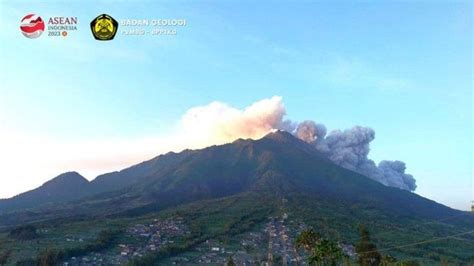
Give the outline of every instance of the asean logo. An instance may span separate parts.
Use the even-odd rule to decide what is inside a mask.
[[[104,41],[113,39],[117,31],[118,27],[118,23],[115,19],[110,16],[106,14],[102,14],[95,18],[90,24],[92,33],[95,39],[98,40]]]
[[[37,38],[42,34],[45,29],[45,25],[41,17],[35,14],[30,14],[26,16],[21,20],[21,22],[20,27],[21,31],[25,37],[32,39]]]

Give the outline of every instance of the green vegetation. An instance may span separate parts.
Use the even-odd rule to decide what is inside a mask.
[[[46,249],[41,251],[35,259],[26,259],[18,262],[17,264],[24,265],[29,265],[34,264],[42,266],[55,265],[69,258],[75,256],[73,257],[84,255],[90,252],[97,252],[105,249],[109,247],[114,241],[121,232],[119,231],[104,230],[100,232],[97,238],[93,242],[86,245],[82,247],[69,248],[63,249],[56,249],[51,247],[47,247]]]
[[[375,266],[380,264],[381,256],[377,249],[375,244],[371,242],[370,235],[368,231],[364,225],[360,224],[359,227],[360,240],[356,246],[356,251],[358,255],[358,261],[359,265],[364,266]]]
[[[19,240],[29,240],[34,239],[38,237],[35,227],[31,225],[27,225],[25,226],[21,226],[16,228],[12,230],[9,234],[10,237]]]
[[[283,210],[291,217],[295,217],[299,221],[304,222],[309,228],[317,228],[319,234],[328,239],[342,243],[356,245],[360,238],[358,232],[358,225],[363,224],[370,229],[372,243],[380,249],[391,249],[380,255],[391,255],[399,260],[408,260],[416,258],[421,265],[437,265],[442,260],[447,260],[449,265],[474,262],[474,254],[470,251],[474,249],[474,234],[467,234],[460,237],[444,239],[439,241],[401,248],[395,247],[420,242],[471,230],[474,216],[468,213],[460,214],[444,219],[434,220],[421,218],[415,214],[408,216],[400,216],[372,206],[367,206],[358,202],[342,201],[333,201],[321,196],[306,195],[301,193],[287,198],[288,202]]]
[[[396,266],[419,266],[420,264],[415,260],[406,260],[408,261],[403,261],[396,263]]]
[[[422,265],[432,265],[444,260],[449,264],[474,262],[474,236],[467,234],[454,238],[444,238],[450,235],[471,230],[474,225],[474,216],[448,208],[410,192],[384,186],[366,177],[338,166],[321,158],[315,150],[286,133],[277,133],[259,140],[240,140],[230,144],[192,151],[188,150],[180,153],[169,153],[118,172],[103,175],[87,188],[88,197],[74,202],[68,202],[66,195],[60,194],[72,183],[84,183],[80,176],[61,178],[38,190],[34,194],[22,195],[23,199],[35,203],[32,199],[53,191],[64,203],[0,214],[0,240],[6,244],[0,248],[0,255],[9,251],[9,264],[28,259],[48,261],[101,248],[101,244],[94,244],[100,231],[118,229],[116,223],[123,226],[153,217],[183,217],[191,233],[142,259],[152,264],[174,255],[186,252],[210,238],[220,243],[232,243],[236,236],[259,226],[267,221],[269,216],[281,217],[284,212],[297,224],[303,223],[310,228],[317,228],[319,240],[312,242],[310,251],[318,258],[324,258],[329,263],[337,259],[328,254],[336,253],[335,242],[354,246],[357,242],[358,250],[362,256],[361,262],[370,265],[372,260],[388,264],[393,263],[386,255],[390,254],[402,261],[416,259]],[[357,232],[357,225],[363,223],[370,229],[371,234],[362,230],[360,238]],[[12,227],[33,223],[35,226],[23,226],[7,232]],[[425,240],[442,238],[431,243]],[[422,243],[418,245],[405,245],[411,243]]]
[[[158,265],[160,261],[165,259],[185,252],[209,239],[218,239],[225,242],[231,237],[247,231],[264,222],[268,216],[272,214],[276,208],[274,205],[275,199],[263,197],[257,194],[249,194],[244,197],[232,197],[190,204],[174,209],[162,212],[160,216],[167,217],[184,217],[186,224],[190,227],[192,234],[180,243],[176,243],[165,247],[156,252],[152,253],[130,262],[129,265]],[[268,203],[255,205],[254,202],[263,202]]]
[[[111,246],[104,245],[102,249],[92,243],[100,242],[100,231],[115,230],[124,226],[158,218],[183,217],[191,233],[163,249],[149,254],[138,260],[130,262],[131,265],[151,265],[166,261],[168,258],[189,252],[193,248],[209,239],[215,239],[221,243],[233,243],[236,236],[260,226],[267,221],[269,216],[280,216],[285,212],[293,220],[303,222],[311,228],[318,228],[318,232],[307,232],[306,242],[302,241],[299,247],[306,250],[305,246],[316,247],[317,240],[325,239],[330,242],[323,242],[314,253],[314,262],[318,262],[317,258],[324,257],[329,265],[331,258],[328,254],[335,250],[331,243],[339,242],[354,244],[364,242],[362,246],[371,247],[365,242],[368,238],[371,244],[382,249],[426,239],[436,233],[440,236],[447,235],[456,230],[466,230],[461,227],[457,227],[441,222],[426,223],[426,221],[407,218],[396,219],[374,209],[355,212],[344,202],[333,202],[323,199],[315,200],[302,194],[285,196],[285,201],[267,193],[249,193],[217,199],[204,200],[137,217],[123,218],[111,218],[78,222],[51,222],[35,225],[38,236],[34,239],[20,241],[9,236],[12,233],[0,233],[0,241],[5,243],[0,249],[0,254],[8,254],[8,263],[13,264],[19,261],[36,263],[39,261],[64,260],[72,256],[77,256],[96,250],[106,250]],[[472,242],[459,239],[449,239],[441,241],[402,249],[390,249],[390,253],[398,262],[389,259],[388,254],[380,254],[380,265],[413,265],[417,262],[423,265],[438,264],[442,257],[448,265],[472,261],[473,257],[469,250],[474,247]],[[364,221],[370,224],[370,234],[367,239],[365,232],[357,235],[356,224]],[[64,241],[69,236],[84,238],[84,243]],[[114,243],[125,243],[129,240],[118,234]],[[471,235],[465,235],[463,239],[474,240]],[[417,257],[417,261],[406,261]],[[417,230],[409,230],[413,226]],[[48,232],[42,232],[46,228]]]
[[[367,222],[370,226],[369,242],[382,249],[427,239],[436,233],[440,236],[447,235],[456,230],[467,230],[461,227],[457,227],[441,222],[428,222],[409,218],[396,219],[377,210],[352,211],[346,202],[333,202],[323,199],[315,200],[302,194],[285,196],[285,201],[267,193],[249,193],[217,199],[204,200],[137,217],[123,218],[113,218],[76,222],[47,223],[35,225],[39,233],[35,239],[20,241],[10,237],[10,233],[0,233],[0,241],[6,243],[0,249],[0,254],[9,254],[8,263],[27,262],[30,257],[35,264],[38,259],[45,261],[57,258],[61,260],[89,252],[97,248],[92,245],[99,237],[100,231],[113,230],[155,218],[183,217],[191,233],[163,249],[147,255],[140,260],[132,261],[131,265],[148,265],[165,261],[171,257],[187,253],[193,248],[209,239],[215,239],[221,243],[232,243],[236,236],[264,224],[270,216],[280,216],[285,212],[293,220],[303,222],[311,228],[318,228],[318,232],[307,233],[306,239],[314,239],[303,243],[299,247],[305,249],[304,245],[315,247],[316,240],[326,239],[331,242],[349,243],[354,245],[367,237],[357,234],[356,223]],[[422,265],[438,264],[442,257],[448,265],[468,262],[474,258],[469,251],[473,247],[472,236],[466,234],[463,238],[472,242],[459,239],[450,239],[402,249],[390,249],[390,254],[400,262],[393,262],[385,253],[381,254],[380,261],[381,265],[411,265],[416,262],[405,261],[415,258]],[[329,243],[319,246],[314,261],[319,257],[330,259],[327,250],[334,250]],[[64,241],[69,236],[84,238],[84,243]],[[115,243],[129,243],[119,233]],[[50,230],[46,233],[42,232],[45,228]],[[53,228],[46,226],[55,224]],[[409,230],[412,226],[417,230]]]
[[[388,255],[383,255],[380,264],[382,266],[388,266],[393,265],[397,262],[396,258],[392,257],[394,256]]]
[[[335,242],[325,239],[321,239],[316,245],[310,255],[308,259],[309,265],[314,263],[324,265],[330,265],[334,266],[338,264],[339,261],[343,258],[343,254],[341,249]]]
[[[11,254],[11,250],[8,249],[2,252],[0,252],[0,265],[6,265],[6,264],[8,261]],[[0,241],[0,249],[3,245]]]
[[[231,255],[228,259],[227,264],[226,262],[226,266],[236,266],[236,265]]]
[[[341,261],[344,256],[342,251],[338,244],[325,238],[321,238],[319,234],[310,229],[302,232],[297,236],[295,243],[296,247],[300,248],[304,248],[309,254],[307,260],[309,265],[329,265],[333,266],[337,265]]]
[[[6,251],[1,254],[0,255],[0,265],[6,265],[7,261],[8,262],[11,252],[12,251],[8,250]]]
[[[302,232],[298,235],[295,241],[295,246],[298,248],[302,248],[309,252],[313,249],[320,240],[321,238],[320,234],[316,233],[314,230],[310,229]]]

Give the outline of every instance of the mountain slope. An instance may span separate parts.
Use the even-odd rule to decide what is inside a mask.
[[[364,176],[336,165],[322,156],[314,148],[287,132],[278,131],[258,140],[238,140],[230,144],[209,147],[201,150],[187,150],[180,153],[169,153],[120,171],[100,176],[88,184],[83,181],[73,192],[64,194],[58,191],[52,196],[46,197],[44,192],[28,192],[13,199],[17,202],[32,201],[27,199],[33,197],[40,201],[53,202],[60,199],[64,202],[84,198],[71,205],[69,213],[79,213],[84,215],[100,213],[141,213],[149,211],[157,211],[168,207],[199,200],[223,197],[250,191],[281,196],[290,195],[307,195],[327,200],[345,202],[351,205],[359,205],[369,208],[374,208],[399,215],[420,217],[430,219],[438,219],[455,215],[459,212],[410,192],[391,187],[387,187]],[[45,191],[45,187],[39,187],[37,191]],[[17,204],[13,206],[25,207],[25,204]]]
[[[133,167],[122,172],[122,177],[129,175],[135,178],[135,183],[117,194],[116,206],[131,207],[127,201],[123,202],[124,195],[134,199],[134,205],[147,205],[160,209],[170,205],[174,205],[201,199],[223,197],[247,191],[259,191],[263,193],[298,194],[306,194],[332,200],[342,201],[352,204],[361,204],[403,215],[414,215],[421,217],[439,219],[459,212],[410,192],[391,187],[387,187],[364,176],[336,165],[323,157],[309,145],[286,132],[275,132],[257,141],[247,140],[239,140],[231,144],[210,147],[199,151],[188,151],[178,154],[171,154]],[[121,178],[117,176],[103,177],[104,181],[108,178]],[[139,174],[131,174],[132,170]],[[107,201],[111,198],[108,194]]]
[[[22,193],[10,199],[4,199],[0,200],[0,211],[5,211],[33,207],[49,203],[65,202],[83,197],[86,193],[89,182],[82,176],[76,172],[66,172],[54,178],[33,190]]]
[[[88,183],[76,173],[67,173],[56,178],[37,189],[23,194],[8,201],[17,203],[17,210],[0,216],[0,228],[8,228],[27,223],[36,223],[40,228],[56,225],[68,228],[63,230],[66,234],[82,221],[88,233],[96,223],[114,224],[118,221],[138,221],[158,215],[164,217],[183,216],[193,225],[191,230],[197,237],[188,241],[204,241],[213,236],[230,237],[267,222],[269,217],[281,217],[286,213],[294,224],[305,224],[311,226],[324,235],[343,243],[355,244],[358,238],[356,228],[359,223],[365,223],[374,234],[374,240],[380,248],[387,249],[401,258],[425,258],[429,265],[443,257],[448,257],[460,262],[468,262],[474,259],[466,249],[472,248],[473,236],[467,235],[454,239],[401,249],[392,249],[397,246],[448,236],[471,230],[474,226],[474,215],[452,209],[408,191],[385,186],[367,177],[341,167],[326,159],[311,146],[288,133],[279,131],[270,134],[259,140],[238,140],[229,144],[162,155],[118,172],[105,174]],[[19,211],[33,201],[55,203],[43,205],[39,208]]]

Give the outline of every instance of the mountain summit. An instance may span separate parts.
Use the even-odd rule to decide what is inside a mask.
[[[0,211],[20,209],[33,207],[49,203],[63,203],[83,196],[89,183],[88,180],[76,172],[66,172],[48,181],[36,189],[22,193],[9,199],[4,199],[0,200]]]
[[[403,215],[415,214],[419,216],[434,219],[446,217],[456,211],[410,192],[391,187],[387,187],[360,174],[338,166],[322,156],[312,146],[284,131],[275,131],[258,140],[237,140],[232,143],[198,150],[188,150],[178,153],[171,152],[133,166],[118,172],[113,172],[99,176],[90,183],[77,173],[71,172],[60,175],[37,189],[19,195],[14,198],[0,201],[0,211],[12,210],[43,205],[47,203],[63,203],[75,200],[79,202],[94,202],[88,205],[96,210],[107,210],[107,212],[121,212],[136,209],[158,210],[184,203],[200,200],[224,197],[243,193],[254,192],[283,195],[302,195],[332,201],[346,202],[351,205],[359,204]]]
[[[91,221],[88,226],[93,227],[105,221],[141,220],[145,217],[183,217],[193,224],[198,233],[204,227],[209,232],[224,231],[226,236],[238,234],[254,225],[265,223],[269,217],[291,217],[290,222],[308,224],[326,235],[337,234],[341,241],[354,243],[356,226],[361,223],[368,224],[376,232],[391,232],[377,240],[387,242],[383,247],[412,243],[414,234],[419,242],[429,237],[437,237],[466,232],[474,228],[474,217],[468,213],[452,209],[408,191],[386,186],[365,176],[337,165],[323,156],[311,145],[284,131],[275,131],[258,140],[240,139],[228,144],[196,150],[186,150],[179,153],[170,152],[120,171],[104,174],[89,182],[75,172],[65,173],[47,182],[38,188],[9,199],[0,201],[0,230],[26,224],[68,224],[72,228],[76,228],[75,221]],[[454,247],[451,242],[433,246],[426,246],[416,254],[435,253],[468,261],[471,256],[463,250],[465,243],[457,241]],[[204,241],[209,238],[197,234],[189,241]],[[403,256],[415,254],[408,250]]]

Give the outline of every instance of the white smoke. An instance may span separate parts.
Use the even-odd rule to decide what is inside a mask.
[[[343,167],[360,173],[385,185],[412,191],[416,189],[415,179],[410,175],[405,173],[405,163],[398,161],[381,161],[378,166],[369,158],[370,144],[375,138],[375,133],[373,129],[366,127],[356,126],[350,129],[333,131],[328,134],[325,126],[310,120],[297,123],[284,119],[286,112],[281,97],[275,96],[271,98],[260,100],[245,108],[239,109],[220,102],[213,102],[207,105],[192,108],[183,115],[181,122],[183,135],[178,139],[186,139],[188,147],[199,147],[227,143],[239,138],[246,138],[257,139],[276,129],[284,130],[292,133],[304,141],[311,144],[331,161]]]
[[[241,110],[220,102],[213,102],[207,105],[195,107],[188,110],[181,119],[181,132],[185,135],[187,139],[191,138],[194,146],[196,143],[203,144],[198,146],[213,145],[227,143],[239,138],[248,138],[257,139],[262,137],[269,133],[272,129],[282,129],[291,130],[291,124],[283,119],[286,113],[281,97],[275,96],[271,98],[260,100]]]
[[[16,185],[12,186],[0,186],[0,197],[10,196],[38,185],[61,172],[76,170],[90,179],[99,174],[124,168],[170,150],[177,152],[187,148],[197,149],[213,145],[228,143],[240,138],[258,139],[275,129],[283,130],[294,133],[296,136],[309,143],[335,163],[363,174],[386,185],[413,191],[416,187],[415,180],[411,175],[405,173],[405,163],[397,161],[381,161],[378,166],[369,158],[369,145],[376,135],[371,128],[357,127],[343,131],[337,130],[327,134],[326,126],[310,121],[296,123],[285,119],[286,111],[281,97],[276,96],[258,101],[242,109],[236,108],[221,102],[215,102],[205,105],[191,108],[182,116],[172,134],[145,136],[138,138],[121,138],[64,140],[53,138],[34,136],[6,128],[4,124],[0,123],[0,161],[5,162],[0,173],[3,177],[0,183]],[[29,162],[29,168],[23,167],[25,161]],[[7,119],[0,117],[1,122]]]

